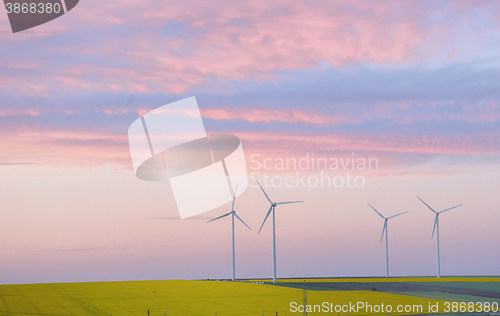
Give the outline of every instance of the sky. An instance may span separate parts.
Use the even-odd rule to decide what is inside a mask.
[[[134,174],[127,138],[128,128],[139,116],[168,103],[195,95],[207,133],[227,133],[240,137],[249,173],[249,188],[236,200],[236,210],[254,231],[236,223],[236,273],[239,278],[272,277],[272,231],[270,222],[257,234],[269,206],[253,177],[260,179],[272,200],[301,200],[305,203],[279,207],[276,220],[278,277],[333,276],[380,276],[385,274],[385,245],[379,242],[384,221],[366,204],[370,203],[385,216],[410,211],[389,221],[389,250],[391,275],[436,275],[436,239],[431,240],[434,215],[417,199],[417,195],[437,210],[465,204],[440,216],[441,275],[499,275],[500,136],[500,4],[495,1],[334,1],[210,1],[196,1],[82,0],[70,13],[36,28],[12,34],[6,12],[0,15],[0,283],[29,283],[161,279],[231,278],[231,224],[229,218],[206,224],[207,220],[230,211],[229,203],[196,217],[180,220],[170,183],[141,181]],[[307,159],[337,160],[339,168],[280,168],[279,161]],[[343,185],[320,185],[321,176],[343,180]],[[370,168],[357,168],[362,159],[378,162]],[[348,187],[348,176],[359,181]],[[288,188],[281,182],[291,178]],[[355,169],[348,167],[356,159]]]

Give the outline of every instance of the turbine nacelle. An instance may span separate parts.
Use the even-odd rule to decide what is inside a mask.
[[[259,234],[264,225],[272,210],[276,208],[276,206],[285,204],[298,203],[302,202],[304,201],[299,201],[281,202],[272,202],[271,200],[263,188],[260,183],[257,179],[255,179],[267,199],[271,205],[261,226],[258,233]]]
[[[236,214],[236,210],[234,208],[235,200],[238,186],[237,185],[234,194],[232,205],[231,209],[232,209],[229,213],[222,215],[211,220],[207,221],[207,223],[223,218],[227,216],[232,215],[238,219],[240,221],[247,227],[251,230],[253,230]]]
[[[402,215],[409,212],[410,211],[408,211],[401,213],[388,217],[383,216],[380,212],[379,212],[372,206],[368,203],[368,204],[378,215],[384,219],[385,223],[384,222],[383,230],[380,243],[381,242],[383,241],[384,233],[386,232],[387,228],[387,224],[389,219]]]
[[[438,219],[440,214],[455,208],[462,206],[463,204],[458,205],[441,211],[436,211],[432,208],[430,206],[417,196],[417,198],[433,212],[436,214],[435,219],[432,236],[431,235],[431,240],[432,240],[437,226],[438,224]]]

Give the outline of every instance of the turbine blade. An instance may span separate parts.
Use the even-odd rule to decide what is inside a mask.
[[[433,209],[421,199],[417,196],[418,199],[424,204],[433,212],[437,214],[437,212]]]
[[[236,211],[234,214],[236,217],[238,219],[247,227],[251,230],[253,230],[239,217],[236,213]]]
[[[436,227],[438,219],[438,215],[436,215],[434,226],[432,235],[431,240],[433,239],[434,234]]]
[[[211,222],[216,220],[227,216],[231,214],[233,212],[229,212],[231,213],[228,213],[213,219],[206,222],[207,223]]]
[[[285,204],[298,203],[305,202],[303,201],[291,201],[289,202],[280,202],[275,204],[277,205],[281,205]]]
[[[384,241],[383,240],[384,234],[387,227],[387,222],[386,220],[383,228],[382,236],[381,237],[381,241],[380,242]]]
[[[232,210],[233,212],[234,208],[235,200],[238,186],[238,184],[235,189],[233,200],[232,207],[231,211]]]
[[[255,178],[255,179],[263,192],[265,195],[268,201],[272,204],[272,202],[264,190],[259,181]]]
[[[383,218],[385,219],[386,218],[373,207],[368,203],[369,206],[379,215]]]
[[[389,219],[393,218],[398,216],[409,212],[410,211],[407,211],[396,215],[394,215],[388,218]]]
[[[271,206],[263,222],[263,224],[262,224],[260,229],[259,230],[258,234],[259,234],[267,219],[271,212],[272,208],[272,206]]]
[[[439,212],[440,213],[446,212],[447,211],[458,207],[464,205],[462,204],[460,205],[458,205],[451,208],[449,208]]]

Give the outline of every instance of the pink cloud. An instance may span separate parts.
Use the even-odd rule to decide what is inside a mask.
[[[205,4],[198,2],[194,5],[191,1],[155,2],[150,5],[138,0],[104,2],[89,0],[78,9],[71,12],[71,19],[63,19],[37,27],[37,32],[71,32],[76,39],[81,29],[92,27],[103,29],[121,24],[128,35],[116,37],[113,33],[102,32],[93,35],[94,41],[61,46],[56,44],[49,50],[56,55],[78,53],[100,60],[96,66],[65,64],[45,63],[44,71],[47,75],[24,73],[22,78],[9,77],[9,81],[0,79],[5,89],[21,90],[25,93],[39,94],[43,91],[27,87],[43,86],[52,91],[64,88],[71,90],[106,90],[113,91],[182,93],[215,77],[224,82],[230,80],[269,80],[277,70],[299,70],[317,68],[319,63],[328,62],[334,65],[343,65],[356,62],[369,63],[406,63],[424,58],[416,49],[434,37],[437,29],[424,27],[422,22],[434,12],[427,8],[429,3],[398,2],[397,7],[388,2],[374,4],[368,1],[354,2],[330,2],[326,3],[253,1],[249,2],[212,2]],[[159,29],[166,23],[172,22],[185,24],[185,32],[176,37],[163,37]],[[20,65],[16,55],[11,55],[4,60],[13,66]],[[20,41],[19,37],[4,37],[1,41]],[[438,29],[441,36],[446,36],[448,29]],[[436,44],[433,49],[439,51],[445,49]],[[405,19],[401,18],[401,12],[405,12]],[[243,21],[240,27],[236,21]],[[111,66],[117,63],[121,66]]]
[[[37,116],[41,114],[42,112],[38,110],[30,109],[0,109],[0,117],[3,116],[16,116],[20,115]]]
[[[277,122],[289,124],[297,124],[327,126],[333,126],[341,124],[361,124],[365,122],[378,121],[392,122],[397,125],[404,125],[417,124],[421,122],[438,122],[449,121],[474,123],[481,122],[500,122],[499,103],[492,101],[459,104],[451,104],[447,101],[438,101],[416,102],[411,101],[401,102],[378,102],[369,106],[349,104],[337,104],[333,101],[330,107],[323,107],[320,113],[320,107],[313,104],[310,108],[305,107],[299,108],[282,109],[241,107],[237,106],[231,107],[216,107],[200,109],[203,117],[214,120],[228,121],[240,120],[252,123],[270,123]],[[56,113],[63,113],[70,115],[86,112],[81,110],[52,108],[44,106],[33,108],[23,107],[0,110],[0,116],[20,116],[24,115],[33,116]],[[114,107],[94,108],[94,112],[102,112],[108,115],[124,115],[132,113],[142,116],[154,108],[138,108]],[[440,108],[440,111],[434,111],[434,108]]]
[[[104,109],[101,111],[108,115],[125,115],[132,111],[128,109],[122,109],[117,108],[113,109]]]
[[[216,120],[233,120],[237,119],[252,122],[262,122],[266,123],[279,122],[292,124],[297,123],[321,125],[336,125],[341,122],[346,123],[355,123],[355,120],[348,120],[345,116],[340,114],[336,115],[323,115],[319,113],[311,111],[295,110],[286,111],[284,110],[260,109],[219,109],[209,108],[201,111],[203,117],[204,117]]]
[[[60,130],[48,131],[41,131],[33,128],[21,127],[17,131],[7,134],[3,133],[0,143],[0,161],[5,162],[28,161],[26,162],[37,164],[59,166],[97,166],[114,165],[126,168],[131,167],[129,155],[127,135],[111,135],[95,133],[83,131],[64,131]]]
[[[398,124],[407,125],[420,122],[438,122],[451,120],[461,122],[493,122],[500,121],[500,114],[497,110],[499,104],[491,103],[484,105],[473,104],[467,109],[463,108],[462,111],[457,111],[440,113],[436,112],[410,111],[419,108],[429,107],[429,103],[423,104],[417,104],[409,102],[383,103],[380,102],[368,107],[357,107],[351,108],[343,105],[337,106],[335,111],[321,113],[316,110],[300,109],[279,110],[275,109],[257,108],[242,108],[238,107],[230,108],[207,108],[201,110],[202,116],[214,120],[241,120],[253,123],[258,122],[268,123],[277,122],[292,124],[297,123],[309,125],[332,126],[340,124],[359,124],[365,122],[381,120],[394,122]],[[140,116],[150,110],[142,109],[137,112]],[[441,102],[429,102],[431,105],[438,106],[442,105]]]
[[[295,152],[302,156],[305,152],[320,151],[367,152],[382,152],[398,154],[411,153],[433,155],[500,155],[500,150],[497,145],[498,134],[440,136],[406,135],[372,135],[322,134],[306,135],[300,134],[266,133],[238,133],[246,147],[255,152],[262,149],[273,150],[277,152]]]
[[[259,154],[265,157],[293,157],[300,158],[309,153],[326,156],[349,156],[353,153],[369,156],[383,157],[386,165],[397,164],[414,164],[413,158],[401,158],[400,154],[416,154],[432,157],[442,155],[453,155],[464,156],[473,155],[500,156],[500,151],[497,144],[498,134],[491,134],[438,136],[408,135],[396,135],[384,134],[380,135],[320,134],[299,134],[242,132],[237,134],[242,140],[247,158],[254,154]],[[82,131],[40,130],[36,128],[20,127],[17,131],[9,133],[3,133],[0,143],[0,161],[9,163],[21,161],[38,164],[63,166],[67,165],[90,166],[114,166],[122,168],[131,169],[131,162],[127,136]]]

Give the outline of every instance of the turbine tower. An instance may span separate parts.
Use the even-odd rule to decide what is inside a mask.
[[[389,267],[388,248],[388,220],[403,214],[408,213],[408,211],[398,214],[386,218],[380,213],[372,206],[368,204],[378,215],[382,217],[385,221],[383,228],[383,230],[380,243],[382,241],[384,237],[384,233],[385,231],[386,249],[386,277],[389,277]]]
[[[440,256],[439,235],[439,216],[440,214],[463,205],[463,204],[458,205],[441,211],[437,212],[433,209],[421,199],[417,196],[418,199],[424,204],[433,212],[436,214],[435,219],[433,231],[431,239],[432,241],[434,234],[435,231],[437,235],[437,278],[440,278]]]
[[[289,204],[294,203],[299,203],[304,201],[277,202],[272,202],[257,179],[255,179],[263,192],[267,200],[269,201],[271,205],[263,222],[263,223],[260,228],[258,234],[259,234],[271,212],[272,210],[273,218],[273,281],[275,284],[276,280],[276,248],[275,227],[275,209],[277,205]]]
[[[232,281],[235,281],[235,246],[234,227],[234,219],[235,217],[239,220],[247,227],[251,230],[251,228],[236,214],[236,210],[234,208],[235,201],[237,189],[237,185],[236,187],[233,199],[231,212],[228,213],[213,219],[207,222],[207,223],[223,218],[227,216],[232,215]]]

